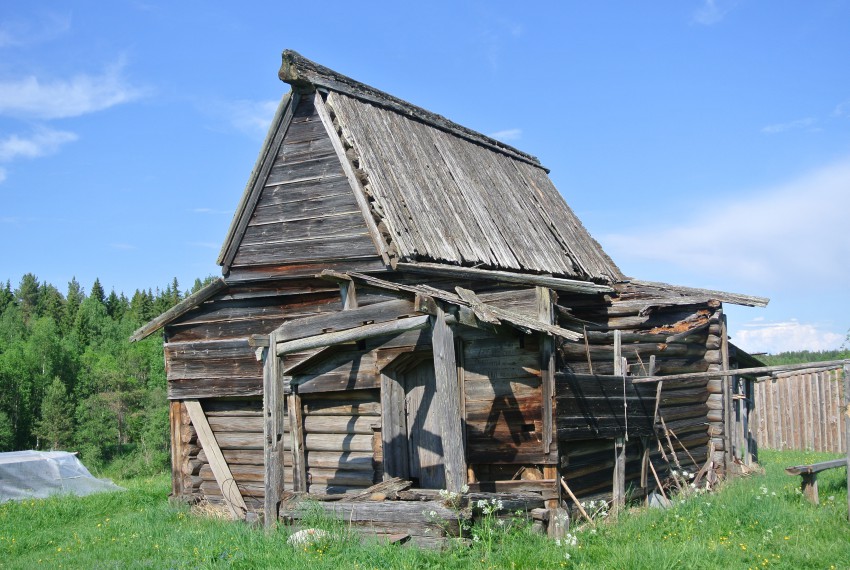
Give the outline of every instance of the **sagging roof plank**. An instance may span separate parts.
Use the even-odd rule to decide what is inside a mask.
[[[140,341],[175,319],[197,307],[214,296],[227,287],[227,283],[221,278],[219,278],[190,295],[166,311],[136,330],[130,338],[130,342]]]
[[[630,279],[623,283],[614,285],[620,295],[625,294],[630,285],[645,288],[652,290],[650,298],[646,300],[646,306],[657,306],[691,304],[695,304],[711,300],[752,307],[765,307],[771,299],[762,297],[746,295],[736,293],[673,285],[668,283],[647,281],[635,279]],[[624,303],[642,301],[637,299],[621,301]]]
[[[511,283],[546,287],[565,292],[589,294],[608,294],[616,292],[613,287],[589,282],[548,276],[508,272],[504,271],[483,269],[424,262],[399,262],[396,266],[397,270],[433,275],[439,275],[507,283]]]
[[[326,347],[331,345],[357,341],[414,330],[423,329],[429,326],[430,315],[423,315],[364,325],[350,329],[326,333],[290,341],[277,342],[276,352],[278,356],[282,356],[294,352]]]
[[[631,377],[633,383],[648,383],[661,381],[703,379],[707,379],[725,376],[752,375],[759,375],[759,380],[769,378],[775,373],[815,369],[824,370],[850,364],[850,359],[792,364],[746,368],[690,373],[686,373],[663,376],[637,376]]]

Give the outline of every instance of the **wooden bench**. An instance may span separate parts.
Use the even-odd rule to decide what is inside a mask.
[[[845,458],[844,458],[807,465],[789,467],[785,469],[786,473],[793,476],[798,475],[802,477],[801,489],[805,497],[813,504],[819,504],[819,500],[817,482],[817,475],[819,472],[834,468],[847,466],[849,461]]]

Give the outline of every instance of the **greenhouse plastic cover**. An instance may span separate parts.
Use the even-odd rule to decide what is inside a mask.
[[[56,494],[71,494],[81,496],[99,492],[124,490],[110,481],[94,478],[74,453],[63,451],[40,452],[36,451],[17,451],[15,452],[0,453],[0,501],[44,498]]]

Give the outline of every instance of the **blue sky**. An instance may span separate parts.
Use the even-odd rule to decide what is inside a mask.
[[[16,284],[27,271],[62,288],[74,276],[88,289],[95,278],[116,291],[163,287],[175,276],[185,288],[196,278],[220,272],[214,262],[278,101],[288,87],[277,79],[281,51],[289,47],[320,63],[539,156],[570,205],[626,274],[639,278],[771,297],[768,309],[727,308],[733,341],[752,351],[838,348],[850,326],[850,81],[850,1],[669,0],[665,2],[249,2],[39,2],[6,0],[0,6],[0,279]]]

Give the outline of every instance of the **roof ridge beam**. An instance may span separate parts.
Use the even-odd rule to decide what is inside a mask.
[[[365,84],[359,82],[310,60],[292,50],[285,50],[282,54],[282,64],[278,74],[280,79],[296,88],[324,88],[342,93],[392,110],[406,116],[428,124],[459,137],[481,145],[550,172],[535,157],[504,143],[456,123],[441,115],[431,112]]]

